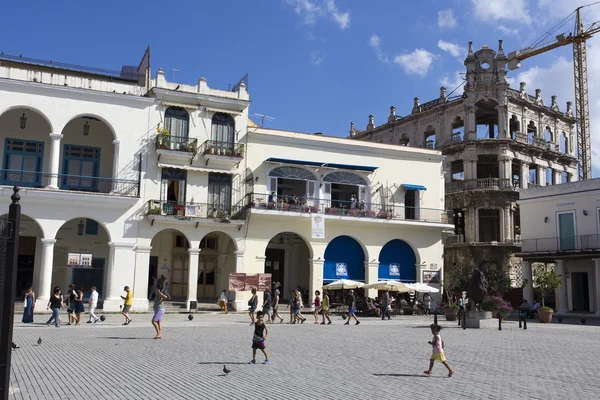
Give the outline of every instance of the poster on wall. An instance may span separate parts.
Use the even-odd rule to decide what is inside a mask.
[[[438,283],[440,282],[440,278],[439,271],[435,270],[423,270],[423,277],[422,282],[425,283]]]
[[[259,281],[259,274],[246,274],[245,281],[245,289],[246,291],[250,291],[253,289],[257,289],[258,291]]]
[[[321,239],[325,238],[325,234],[324,230],[325,220],[323,216],[316,214],[311,214],[311,231],[312,235],[311,235],[313,239]]]
[[[245,278],[246,274],[244,273],[230,273],[229,278],[229,291],[244,291],[245,287]]]
[[[81,268],[86,269],[84,268],[92,269],[92,260],[93,256],[92,254],[72,253],[68,253],[67,265],[65,266],[68,268]]]
[[[272,286],[272,274],[268,273],[266,274],[258,274],[258,291],[262,291],[263,293],[266,289],[270,289]]]

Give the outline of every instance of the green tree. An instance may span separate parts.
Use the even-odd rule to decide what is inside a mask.
[[[471,268],[463,265],[454,264],[453,266],[444,270],[444,277],[441,283],[446,294],[448,304],[453,305],[452,297],[454,294],[461,293],[467,289],[471,274]]]
[[[544,267],[546,266],[535,268],[533,282],[533,286],[541,295],[542,303],[542,307],[545,307],[545,299],[548,294],[562,286],[562,275],[556,274],[554,270]]]
[[[488,294],[497,296],[502,297],[504,293],[509,292],[512,288],[512,283],[510,277],[502,270],[498,268],[489,268],[483,271],[488,284]]]

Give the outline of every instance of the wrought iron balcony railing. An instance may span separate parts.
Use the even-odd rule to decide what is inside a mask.
[[[386,205],[354,201],[331,200],[312,198],[308,198],[302,195],[280,195],[258,194],[254,193],[247,196],[247,202],[246,207],[257,210],[266,210],[283,213],[295,212],[300,213],[315,213],[327,215],[361,218],[368,218],[394,220],[409,220],[434,223],[449,223],[452,219],[452,211],[417,207],[412,207],[390,204]]]
[[[510,178],[482,178],[481,179],[463,180],[459,180],[447,183],[445,187],[446,193],[482,189],[496,190],[505,189],[516,190],[518,187],[518,180],[516,184],[512,183]]]
[[[569,236],[544,238],[528,239],[521,239],[521,253],[548,253],[596,251],[600,251],[600,235],[596,234],[587,235]]]
[[[172,136],[168,134],[158,134],[156,138],[156,149],[171,150],[176,151],[187,152],[195,154],[197,150],[197,146],[198,138],[191,138],[175,136]]]
[[[244,144],[223,141],[207,140],[201,145],[200,152],[203,155],[210,155],[227,157],[240,158],[244,158]]]
[[[75,191],[118,196],[123,197],[139,197],[139,180],[120,179],[66,174],[54,174],[43,172],[16,170],[0,169],[0,184],[7,185],[57,191]]]
[[[232,206],[207,203],[198,203],[169,201],[153,200],[146,202],[145,215],[154,215],[173,216],[185,218],[215,219],[220,220],[241,219],[240,206]]]

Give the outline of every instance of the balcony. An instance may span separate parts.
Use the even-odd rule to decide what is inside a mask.
[[[253,212],[267,214],[280,214],[284,215],[303,214],[322,214],[327,216],[377,220],[422,222],[444,224],[449,224],[452,219],[452,212],[441,209],[434,209],[400,206],[391,204],[387,205],[372,203],[331,200],[290,196],[272,196],[268,194],[249,194],[246,206]]]
[[[221,141],[207,140],[201,145],[200,152],[207,161],[207,166],[209,162],[223,168],[230,168],[239,163],[244,157],[244,144]]]
[[[151,220],[153,225],[156,220],[168,222],[178,221],[198,223],[202,220],[206,220],[211,222],[234,223],[238,225],[243,223],[243,216],[241,207],[237,206],[232,206],[226,207],[209,203],[190,203],[192,202],[183,203],[172,201],[151,200],[146,203],[144,213]]]
[[[510,178],[480,178],[482,179],[463,180],[459,180],[447,183],[446,184],[445,189],[446,193],[458,192],[472,190],[516,190],[518,187],[518,180],[516,186],[512,184]]]
[[[132,180],[109,178],[62,174],[53,174],[44,172],[40,172],[0,169],[0,184],[10,186],[16,185],[23,188],[27,188],[41,191],[78,192],[121,197],[139,198],[139,180]]]
[[[176,163],[181,162],[189,162],[193,159],[197,152],[197,138],[189,138],[176,136],[172,136],[168,134],[158,134],[156,137],[156,150],[159,162],[163,156],[168,158]]]
[[[596,253],[600,252],[600,235],[595,234],[585,235],[563,237],[557,237],[530,239],[521,239],[521,255],[527,253],[533,255],[540,255],[545,254],[549,255],[554,254],[558,255],[562,254],[579,253]]]

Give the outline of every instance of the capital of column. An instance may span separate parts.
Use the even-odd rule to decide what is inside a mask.
[[[151,246],[137,246],[133,249],[138,253],[150,253],[152,248]]]
[[[53,245],[55,244],[57,240],[53,238],[43,238],[42,237],[41,242],[44,246],[48,246]]]
[[[236,256],[242,256],[244,255],[244,251],[242,250],[236,250],[232,253]]]
[[[196,255],[200,254],[201,250],[202,249],[193,248],[189,248],[188,251],[189,254],[192,255]]]
[[[260,262],[264,262],[266,259],[266,257],[264,256],[258,256],[257,255],[256,260]]]
[[[115,242],[109,242],[108,244],[110,249],[122,249],[133,250],[135,246],[136,245],[131,243]]]
[[[62,139],[63,138],[63,134],[57,133],[50,133],[49,135],[52,140],[56,140],[57,141]]]
[[[380,263],[377,261],[378,262],[372,261],[365,261],[365,266],[368,267],[378,267]]]
[[[497,157],[497,160],[503,162],[510,161],[514,160],[512,159],[514,158],[507,155],[501,155]]]
[[[116,146],[114,147],[118,147],[120,145],[120,141],[118,140],[113,140],[112,143]]]
[[[313,265],[318,264],[324,264],[325,259],[321,259],[319,256],[319,258],[313,259],[308,258],[309,263],[312,263]]]

